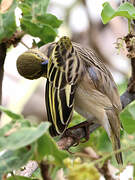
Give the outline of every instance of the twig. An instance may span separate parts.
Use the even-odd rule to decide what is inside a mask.
[[[129,104],[133,101],[135,100],[135,93],[131,93],[127,90],[121,95],[120,100],[121,98],[122,109],[123,109]]]
[[[127,50],[128,52],[127,56],[130,57],[131,61],[131,76],[129,80],[127,89],[123,95],[121,97],[121,101],[123,108],[133,101],[134,99],[135,101],[135,45],[134,41],[135,39],[134,40],[135,36],[133,32],[131,33],[130,33],[126,36],[124,37],[126,45]]]
[[[98,170],[105,178],[107,180],[115,180],[112,175],[112,171],[111,173],[109,166],[110,165],[108,159],[107,162],[106,160],[101,168],[97,163],[95,166]],[[84,149],[84,153],[83,154],[88,156],[90,156],[86,158],[90,158],[92,160],[96,160],[100,158],[102,158],[90,147],[88,147]]]
[[[21,39],[20,43],[28,49],[30,49]]]
[[[43,162],[43,160],[40,164],[41,174],[43,178],[43,180],[51,180],[50,176],[49,175],[49,171],[48,173],[49,169],[49,166],[47,162]]]
[[[106,155],[101,158],[96,160],[93,162],[91,163],[94,165],[95,165],[101,162],[105,161],[114,155],[121,152],[126,152],[130,150],[134,150],[135,149],[135,145],[133,145],[119,149],[115,151],[113,151],[110,153]]]
[[[2,102],[2,85],[4,70],[4,68],[3,68],[6,55],[6,49],[7,51],[6,44],[5,43],[1,43],[0,46],[0,106]],[[0,114],[1,116],[1,111]]]
[[[0,105],[2,101],[2,84],[4,72],[4,68],[3,68],[6,56],[7,48],[8,48],[12,45],[15,47],[24,35],[24,32],[22,31],[17,31],[17,32],[13,34],[13,36],[9,39],[4,39],[0,44]],[[1,116],[1,111],[0,114]]]
[[[7,48],[9,48],[12,44],[15,48],[25,34],[25,32],[23,31],[16,31],[12,36],[12,37],[8,39],[9,38],[5,38],[2,42],[5,43]]]

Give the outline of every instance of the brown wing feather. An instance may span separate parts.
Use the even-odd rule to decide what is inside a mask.
[[[120,112],[122,108],[121,106],[120,97],[118,92],[117,87],[110,72],[93,51],[89,50],[91,49],[81,47],[79,44],[75,43],[73,43],[74,46],[77,51],[79,56],[81,60],[83,60],[87,70],[97,90],[98,90],[102,93],[106,95],[110,100],[112,104],[116,110],[116,111]]]
[[[110,131],[109,135],[112,142],[113,148],[115,150],[121,149],[120,148],[120,125],[119,112],[120,112],[122,108],[121,107],[120,97],[115,83],[111,74],[107,69],[106,67],[100,60],[91,50],[79,47],[81,46],[75,43],[75,49],[76,47],[80,60],[81,58],[84,63],[86,68],[86,73],[88,73],[90,78],[90,82],[92,80],[93,85],[94,85],[96,90],[102,93],[110,102],[109,108],[108,105],[105,100],[104,103],[105,101],[104,107],[103,107],[106,113],[108,121],[111,127],[109,131]],[[123,163],[122,157],[122,153],[121,152],[115,155],[118,163],[121,164]]]

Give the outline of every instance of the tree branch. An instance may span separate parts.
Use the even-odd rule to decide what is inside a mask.
[[[19,42],[20,42],[22,38],[25,34],[25,32],[23,31],[16,31],[12,36],[12,37],[8,39],[8,38],[3,40],[2,42],[5,43],[7,48],[9,48],[12,44],[15,48]]]
[[[0,44],[0,106],[2,103],[2,84],[4,73],[4,64],[6,56],[7,48],[8,48],[12,45],[15,47],[20,41],[23,36],[24,36],[24,32],[22,31],[17,31],[17,32],[13,34],[13,36],[9,39],[4,39]],[[1,113],[0,111],[0,115],[1,117]]]
[[[4,68],[3,68],[6,55],[6,49],[7,51],[6,44],[5,43],[1,43],[0,46],[0,106],[2,102],[2,85],[4,70]],[[0,114],[1,116],[1,111]]]
[[[70,137],[63,137],[58,141],[58,145],[60,149],[68,149],[73,145],[77,142],[76,141],[74,138]],[[75,134],[75,136],[80,138],[81,139],[85,137],[86,135],[84,128],[80,127],[81,128],[73,129],[70,130],[72,135],[74,136]],[[101,126],[99,124],[95,124],[93,123],[89,128],[89,134],[90,134],[94,131],[99,127]]]

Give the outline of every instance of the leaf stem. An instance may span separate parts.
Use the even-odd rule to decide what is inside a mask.
[[[30,49],[21,39],[20,43],[26,47],[28,49]]]
[[[128,19],[128,33],[132,32],[131,31],[131,19]]]
[[[131,146],[130,146],[122,148],[118,150],[112,152],[97,160],[96,160],[90,164],[94,165],[103,161],[104,161],[114,155],[121,152],[128,151],[128,150],[135,149],[135,145]]]

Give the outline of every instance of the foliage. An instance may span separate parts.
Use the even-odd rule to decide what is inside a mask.
[[[49,0],[37,0],[39,1],[33,0],[28,0],[30,1],[25,0],[21,1],[22,0],[13,0],[12,4],[10,6],[7,11],[2,10],[2,8],[1,6],[0,13],[0,42],[7,40],[19,29],[23,30],[25,34],[26,33],[27,33],[35,37],[39,37],[40,38],[40,42],[39,45],[41,44],[45,44],[54,40],[57,35],[57,30],[61,24],[63,22],[62,21],[52,14],[48,14],[47,12],[47,8],[49,3]],[[17,27],[16,24],[15,14],[15,10],[17,7],[21,9],[22,13],[22,17],[20,19],[20,27]]]
[[[127,2],[124,3],[120,5],[118,9],[115,11],[108,2],[105,2],[103,5],[103,9],[101,14],[102,20],[103,23],[106,24],[115,17],[120,16],[124,17],[130,20],[135,19],[135,7],[131,4]]]
[[[50,136],[48,132],[49,124],[49,122],[43,122],[37,126],[37,127],[31,124],[28,120],[24,119],[24,117],[18,114],[13,113],[10,111],[0,106],[0,110],[4,112],[11,118],[11,122],[7,124],[3,127],[0,130],[0,154],[1,152],[0,161],[0,178],[1,180],[3,174],[16,170],[20,168],[27,163],[29,159],[35,160],[40,163],[44,158],[47,158],[50,163],[55,164],[59,167],[63,167],[63,159],[67,158],[69,156],[67,152],[58,149],[57,145],[53,139]]]
[[[0,129],[0,154],[1,152],[0,161],[0,178],[2,178],[3,174],[6,174],[15,170],[20,169],[24,165],[30,160],[35,160],[39,163],[44,159],[55,167],[50,169],[53,178],[55,177],[57,172],[61,167],[66,169],[66,176],[70,179],[79,178],[80,180],[91,177],[91,179],[99,178],[99,173],[95,168],[93,162],[95,161],[87,160],[87,162],[76,159],[70,159],[74,157],[66,158],[70,155],[64,151],[59,149],[55,141],[50,136],[48,132],[49,124],[48,122],[43,122],[37,126],[35,126],[22,116],[23,115],[16,114],[0,106],[0,110],[6,113],[11,118],[10,122]],[[131,150],[135,148],[135,140],[134,142],[135,135],[135,131],[132,127],[134,124],[134,103],[130,104],[121,114],[121,120],[126,131],[131,134],[132,132],[132,137],[127,135],[126,133],[122,134],[121,140],[122,144],[122,148],[124,159],[124,166],[126,166],[129,162],[133,164],[135,163],[134,158],[135,153]],[[91,146],[101,155],[101,159],[98,160],[98,164],[102,164],[106,158],[111,158],[113,154],[112,151],[111,144],[105,131],[101,128],[92,134],[90,139],[87,143],[81,144],[76,148],[74,148],[74,152],[78,152],[80,150],[85,147]],[[74,118],[75,124],[78,123],[79,118],[81,122],[82,117],[75,113]],[[40,180],[41,175],[38,172],[38,176],[34,172],[33,177],[38,179],[36,180]],[[23,179],[25,177],[15,176],[19,180]],[[116,165],[115,159],[112,159],[112,164]],[[125,123],[127,119],[131,125]],[[9,180],[13,178],[12,175]],[[126,117],[130,114],[129,118]],[[92,175],[94,172],[94,176]]]
[[[120,16],[127,18],[130,21],[134,19],[135,19],[135,7],[130,3],[126,2],[120,5],[118,9],[115,11],[108,2],[106,2],[103,4],[103,8],[101,13],[102,21],[105,25],[107,23],[115,17]],[[134,102],[124,109],[120,116],[122,123],[124,128],[127,133],[131,134],[135,132],[135,127],[134,129],[135,123],[135,115],[134,110],[135,106]],[[121,84],[121,89],[119,88],[121,90],[123,85],[124,87],[125,85],[125,83],[124,82],[122,86]]]
[[[122,111],[120,116],[122,124],[124,129],[128,134],[131,134],[135,133],[135,127],[134,129],[135,125],[135,102],[134,102],[129,105]]]
[[[57,172],[61,168],[63,168],[64,174],[69,180],[76,179],[80,180],[87,179],[99,179],[100,175],[95,167],[95,164],[102,166],[106,159],[110,159],[113,165],[116,165],[116,161],[112,158],[114,154],[109,138],[103,128],[100,128],[90,135],[90,140],[87,142],[72,148],[75,153],[80,151],[86,147],[91,146],[101,158],[96,161],[84,157],[83,159],[75,158],[67,152],[59,149],[55,140],[49,135],[48,131],[50,124],[47,122],[43,122],[36,126],[32,124],[20,114],[16,114],[0,106],[0,110],[5,113],[11,118],[10,122],[0,129],[0,180],[4,175],[12,172],[11,176],[6,179],[9,180],[29,180],[33,179],[40,180],[42,179],[41,174],[39,169],[32,174],[32,177],[27,178],[22,176],[13,175],[13,171],[19,169],[23,166],[30,160],[36,160],[39,164],[43,161],[47,161],[49,165],[49,172],[52,179],[56,179]],[[58,29],[61,25],[62,21],[52,14],[50,14],[46,11],[50,0],[13,0],[12,4],[4,11],[0,7],[0,43],[11,38],[16,31],[20,30],[35,37],[40,38],[40,42],[36,45],[40,46],[49,42],[52,42],[56,38]],[[135,166],[135,162],[134,158],[135,154],[134,150],[135,148],[135,103],[133,102],[121,112],[120,117],[122,123],[125,131],[121,131],[121,139],[124,162],[123,168],[129,163]],[[112,19],[117,16],[122,16],[126,18],[130,21],[135,18],[135,8],[129,3],[124,3],[115,11],[108,2],[103,4],[103,9],[101,14],[103,23],[106,24]],[[20,19],[20,26],[16,27],[15,10],[17,7],[21,9],[22,13],[22,17]],[[73,121],[69,124],[72,126],[81,122],[85,119],[76,113],[74,113]],[[119,86],[120,93],[123,92],[126,83],[125,82]]]
[[[15,16],[14,11],[15,13],[15,8],[17,7],[17,3],[16,0],[14,0],[9,10],[3,13],[0,11],[0,42],[6,39],[7,37],[10,38],[16,30],[17,26],[16,28]],[[10,28],[7,28],[8,27]]]

